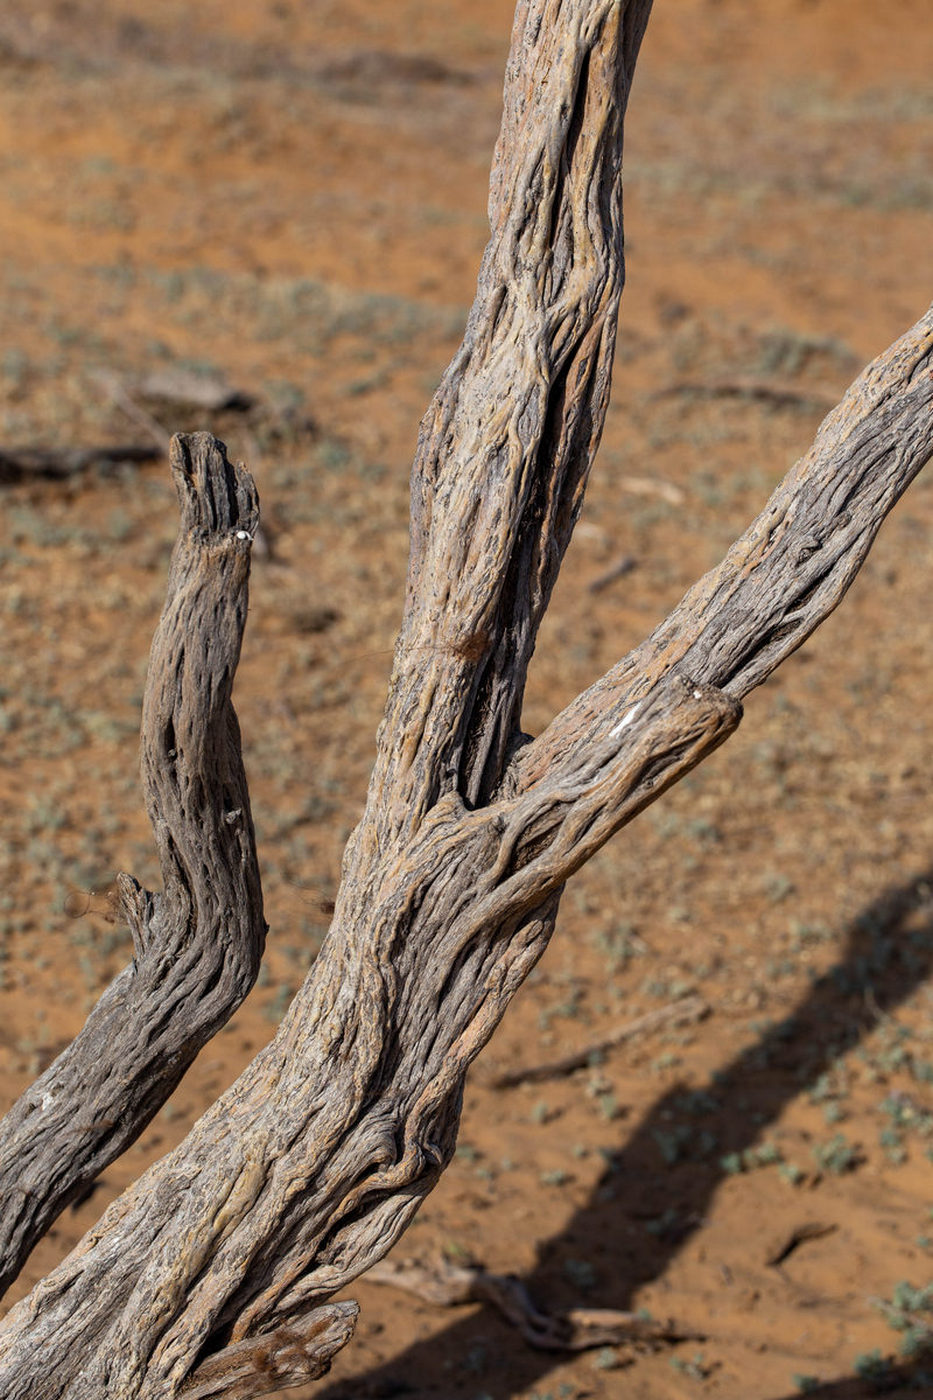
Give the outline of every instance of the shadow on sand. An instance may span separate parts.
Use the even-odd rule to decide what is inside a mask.
[[[813,1085],[840,1055],[853,1047],[933,973],[933,910],[929,907],[933,870],[901,887],[888,890],[858,915],[847,932],[843,956],[812,988],[797,1008],[716,1074],[701,1127],[715,1137],[716,1147],[707,1159],[683,1161],[659,1172],[659,1142],[683,1116],[684,1087],[677,1085],[662,1096],[609,1161],[587,1204],[572,1216],[559,1236],[540,1242],[537,1266],[522,1279],[535,1301],[556,1308],[577,1303],[562,1265],[584,1258],[595,1261],[600,1287],[586,1299],[594,1306],[629,1309],[640,1287],[661,1277],[684,1243],[701,1225],[724,1175],[722,1158],[752,1147],[789,1102]],[[317,1400],[347,1400],[408,1395],[418,1397],[486,1396],[500,1400],[545,1380],[556,1362],[553,1354],[532,1350],[491,1311],[484,1309],[453,1321],[447,1328],[356,1378],[322,1387]],[[933,1360],[888,1367],[886,1374],[871,1380],[848,1377],[805,1392],[824,1400],[859,1400],[868,1396],[933,1394]],[[927,914],[922,927],[907,925],[919,907]],[[490,1364],[470,1366],[487,1351]]]

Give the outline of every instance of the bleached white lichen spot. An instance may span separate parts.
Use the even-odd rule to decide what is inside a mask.
[[[634,720],[641,707],[641,702],[634,705],[611,731],[611,737],[615,737]]]
[[[702,692],[698,689],[694,689],[692,693],[693,694],[693,698],[698,700],[702,698]]]

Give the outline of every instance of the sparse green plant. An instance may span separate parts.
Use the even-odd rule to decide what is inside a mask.
[[[682,1220],[680,1212],[675,1207],[671,1206],[665,1209],[660,1216],[648,1220],[645,1224],[646,1233],[661,1239],[677,1238],[682,1232]]]
[[[795,885],[788,875],[782,872],[771,872],[764,877],[764,892],[771,903],[780,903],[794,893]]]
[[[643,942],[632,925],[622,922],[609,927],[597,930],[593,937],[595,944],[605,955],[611,974],[624,969],[632,959],[642,955],[647,951]]]
[[[842,1175],[855,1169],[861,1160],[858,1148],[848,1142],[844,1134],[838,1133],[826,1142],[813,1144],[812,1153],[819,1171],[835,1175]]]
[[[858,1354],[853,1363],[853,1370],[856,1376],[867,1381],[875,1387],[880,1389],[887,1386],[893,1375],[893,1368],[889,1359],[883,1356],[879,1348],[875,1348],[867,1352]]]
[[[602,1092],[595,1095],[595,1101],[600,1115],[605,1121],[610,1122],[620,1118],[623,1114],[623,1108],[615,1093],[611,1091]]]
[[[779,1166],[783,1165],[783,1156],[779,1147],[773,1143],[766,1143],[761,1146],[727,1154],[720,1159],[720,1166],[727,1175],[736,1175],[746,1173],[772,1165]]]
[[[618,1351],[612,1347],[606,1346],[601,1348],[594,1354],[592,1363],[595,1369],[605,1371],[617,1369],[624,1364]]]
[[[906,1280],[896,1284],[889,1299],[877,1300],[876,1305],[892,1328],[902,1334],[901,1351],[904,1356],[911,1358],[933,1351],[933,1283],[918,1288]]]
[[[563,1271],[566,1277],[574,1287],[582,1292],[590,1292],[595,1288],[597,1280],[596,1270],[589,1259],[575,1258],[566,1258],[563,1263]]]
[[[473,1257],[471,1251],[456,1238],[447,1238],[442,1245],[443,1256],[454,1263],[467,1264],[472,1262]]]
[[[872,370],[885,384],[885,421],[897,428],[890,469],[872,437],[872,460],[857,472],[830,432],[820,438],[812,458],[832,468],[811,480],[802,468],[776,496],[783,524],[763,558],[746,547],[760,538],[760,525],[730,554],[713,590],[707,584],[699,637],[717,639],[714,649],[678,650],[681,637],[669,655],[655,647],[635,656],[636,695],[606,678],[611,697],[603,715],[594,707],[579,735],[562,715],[529,746],[519,728],[525,672],[542,612],[580,502],[583,473],[599,434],[608,386],[615,313],[621,288],[621,217],[617,202],[620,155],[615,147],[646,10],[624,4],[592,14],[570,8],[581,23],[557,54],[545,52],[547,82],[562,82],[555,102],[539,105],[556,122],[539,134],[546,156],[535,163],[534,185],[500,210],[510,239],[515,232],[524,252],[514,268],[496,262],[496,243],[483,270],[503,277],[492,317],[481,297],[470,322],[470,339],[436,402],[437,416],[451,431],[435,441],[427,419],[422,446],[438,456],[422,459],[413,494],[423,509],[415,519],[410,592],[416,603],[424,578],[427,625],[409,608],[393,676],[393,689],[380,740],[380,765],[370,793],[380,792],[383,808],[369,810],[346,854],[344,896],[326,950],[311,976],[314,1018],[299,1000],[281,1039],[257,1061],[253,1086],[235,1090],[166,1169],[154,1168],[130,1199],[111,1211],[69,1275],[64,1316],[54,1285],[39,1291],[17,1317],[39,1318],[44,1345],[37,1364],[47,1366],[46,1346],[59,1349],[50,1362],[55,1384],[70,1365],[81,1378],[94,1370],[122,1393],[127,1365],[134,1369],[132,1382],[154,1392],[165,1379],[148,1373],[154,1349],[170,1366],[179,1386],[210,1389],[220,1366],[242,1366],[244,1356],[272,1376],[283,1334],[294,1360],[296,1334],[278,1327],[277,1299],[249,1294],[255,1277],[285,1279],[283,1320],[300,1327],[302,1311],[319,1306],[309,1333],[318,1339],[323,1317],[352,1329],[351,1304],[331,1300],[334,1278],[349,1279],[408,1222],[406,1218],[453,1155],[464,1078],[474,1053],[488,1039],[512,992],[546,944],[564,881],[604,838],[686,768],[710,752],[738,723],[740,699],[763,680],[784,653],[794,650],[836,600],[833,591],[840,579],[847,585],[884,511],[858,494],[864,481],[893,497],[906,487],[918,449],[904,446],[918,410],[910,398],[897,414],[905,385],[886,360]],[[394,367],[404,364],[404,345],[427,334],[442,342],[447,331],[420,304],[356,294],[266,272],[242,278],[214,268],[176,268],[160,274],[158,298],[174,308],[165,319],[167,343],[182,325],[200,329],[209,323],[218,346],[247,326],[255,338],[322,356],[339,335],[355,342],[357,358],[377,376],[387,347]],[[317,524],[365,524],[369,506],[349,492],[339,498],[332,477],[376,481],[382,468],[356,460],[356,446],[328,436],[308,453],[316,470],[315,489],[303,491],[309,518]],[[125,737],[105,706],[85,712],[69,696],[47,705],[41,728],[63,754],[69,743],[83,751],[119,746]],[[10,518],[15,537],[35,552],[60,543],[89,554],[132,536],[132,517],[110,518],[108,529],[75,537],[63,517],[21,516]],[[792,374],[803,373],[828,347],[782,334],[749,332],[745,339],[765,365]],[[846,497],[845,537],[834,539],[831,515],[816,548],[826,549],[807,578],[812,536],[800,533],[800,517],[807,513],[806,531],[824,526],[819,511],[800,511],[798,486],[805,485],[811,503],[828,480],[836,494],[855,477]],[[111,266],[104,272],[87,274],[108,318],[129,308],[120,297],[138,294],[145,274]],[[695,1124],[672,1122],[655,1133],[660,1152],[669,1162],[710,1151],[716,1141]],[[189,1274],[173,1279],[171,1290],[132,1315],[142,1269],[152,1279],[150,1230],[157,1230],[159,1254]],[[142,919],[160,898],[126,884],[126,908],[136,911],[133,976],[154,939],[170,923],[161,904],[154,931]],[[216,122],[232,145],[255,137],[235,83],[217,97]],[[265,723],[257,753],[283,786],[294,770],[296,751],[274,732],[290,725]],[[457,412],[472,430],[490,407],[502,410],[501,450],[494,460],[482,435],[457,457]],[[95,329],[62,321],[48,324],[72,362],[106,348]],[[186,745],[176,745],[174,722],[163,717],[152,730],[162,747],[149,771],[168,774],[184,761]],[[132,1357],[97,1353],[94,1323],[81,1314],[95,1305],[116,1334],[133,1337]],[[678,877],[661,897],[672,899],[667,916],[677,925],[699,924],[688,879]],[[598,204],[589,185],[579,206],[567,195],[594,149],[607,162]],[[108,208],[94,188],[94,167],[82,171],[88,187],[68,217],[96,226]],[[216,817],[221,836],[243,818],[245,799],[237,806],[212,789],[199,815]],[[495,538],[481,512],[486,511],[505,541],[518,542],[525,554],[479,561],[470,552],[473,544]],[[344,677],[312,701],[350,709],[361,701],[355,677]],[[442,890],[465,869],[470,873],[454,927],[445,923]],[[870,398],[857,388],[833,422],[873,423]],[[251,532],[227,529],[216,550],[217,557],[247,560]],[[680,832],[711,853],[719,830],[700,818],[680,819]],[[708,346],[699,332],[682,340],[684,355],[713,368],[721,348]],[[509,594],[509,582],[524,570],[530,552],[534,560],[536,596],[517,600]],[[778,1151],[767,1145],[736,1154],[740,1171],[781,1162]],[[694,173],[694,190],[722,188],[732,192],[745,175]],[[290,999],[295,988],[265,972],[259,982],[270,987],[263,1001],[272,1008]],[[285,873],[301,863],[300,843],[272,852],[268,869]],[[265,934],[257,895],[245,899],[227,898],[222,907],[230,920],[241,908],[257,911],[260,950]],[[135,218],[136,202],[121,193],[110,212],[112,223],[127,228]],[[498,398],[492,375],[483,379],[481,400],[469,397],[477,373],[504,364],[508,370]],[[510,358],[507,351],[523,344],[528,325],[508,319],[530,307],[534,354]],[[670,502],[642,512],[639,527],[674,525]],[[423,1021],[405,999],[436,975],[435,999],[427,998]],[[713,1369],[698,1352],[691,1361],[675,1360],[685,1376],[703,1381]],[[198,1341],[190,1370],[206,1365],[209,1375],[180,1376],[185,1337]],[[287,1228],[257,1225],[274,1197],[287,1215]],[[228,489],[215,494],[218,509],[246,489],[243,476],[223,477]],[[584,222],[574,216],[584,205],[608,216],[591,219],[585,249],[574,246]],[[698,657],[698,674],[683,675],[666,664],[672,655]],[[55,845],[38,834],[30,856],[54,865]],[[547,1018],[580,1014],[576,992],[547,1012]],[[535,141],[533,104],[522,105],[521,141]],[[542,797],[547,799],[526,826],[509,830],[508,822]],[[371,561],[360,559],[345,571],[350,581],[365,581],[373,572]],[[522,765],[545,754],[536,781],[522,788]],[[199,877],[199,858],[182,861],[174,884]],[[693,988],[677,974],[659,994],[675,999]],[[295,654],[300,667],[314,667],[314,644],[306,642]],[[682,1057],[667,1050],[654,1062],[660,1072],[678,1066]],[[606,133],[584,129],[597,118],[603,101],[610,116]],[[26,1395],[33,1380],[16,1356],[18,1393]],[[447,555],[430,551],[444,541],[444,508],[452,510]],[[509,187],[501,165],[513,155],[505,142],[494,192]],[[28,607],[10,613],[23,635],[32,621]],[[738,431],[718,422],[705,428],[710,441]],[[416,1030],[425,1023],[430,1031],[430,1050],[422,1057]],[[784,579],[771,572],[786,550],[793,565]],[[724,613],[708,612],[706,604],[722,595],[732,600]],[[514,510],[504,484],[520,483],[520,506]],[[608,1347],[597,1357],[596,1366],[616,1365],[616,1355]],[[654,567],[656,578],[673,577],[677,570],[660,561]],[[262,1067],[276,1062],[275,1084],[261,1082]],[[658,178],[673,188],[683,172],[669,169]],[[569,89],[562,75],[562,58],[572,51]],[[43,628],[40,608],[36,636],[51,643],[59,640]],[[140,1264],[122,1245],[131,1235],[139,1247]],[[426,669],[406,668],[422,652],[431,656]],[[403,893],[392,880],[402,867],[410,884]],[[789,796],[782,772],[768,790]],[[531,1121],[545,1122],[554,1115],[538,1104]],[[560,458],[565,430],[573,440],[569,459]],[[151,1015],[143,1028],[154,1039],[160,1020]],[[187,695],[211,692],[200,676]],[[613,1102],[611,1092],[596,1094],[602,1112]],[[193,898],[188,903],[202,915],[210,900]],[[180,695],[183,666],[179,656],[173,675]],[[791,893],[775,886],[765,892],[775,901]],[[220,1143],[210,1139],[211,1122],[222,1124]],[[198,1242],[193,1266],[185,1253],[191,1238]],[[300,1258],[288,1257],[288,1247],[297,1241],[304,1249]],[[92,752],[84,774],[89,787],[94,780]],[[120,1224],[120,1248],[113,1246],[112,1221]],[[326,1201],[307,1184],[326,1182]],[[472,634],[456,630],[469,616],[475,624]],[[123,1120],[99,1115],[109,1132]],[[215,681],[229,682],[236,657]],[[115,592],[105,602],[115,614],[121,605]],[[530,234],[535,233],[535,257],[525,257]],[[245,1262],[254,1253],[264,1266],[252,1271]],[[734,419],[748,420],[748,403],[742,402]],[[313,1108],[312,1123],[299,1117],[306,1102]],[[664,1213],[660,1229],[673,1231],[676,1223]],[[470,1163],[471,1144],[464,1142],[458,1155]],[[520,403],[522,416],[510,419],[507,408]],[[332,824],[348,835],[345,813]],[[547,24],[537,27],[543,46],[550,35]],[[208,854],[209,840],[195,846],[197,857]],[[462,502],[452,492],[465,484],[470,489]],[[836,1170],[830,1143],[824,1153],[826,1163]],[[606,233],[613,236],[604,246],[588,247]],[[153,1315],[158,1317],[159,1338],[150,1336]],[[546,733],[560,741],[548,755]],[[192,1312],[207,1298],[207,1311],[193,1318]],[[504,323],[508,334],[501,346],[495,339]],[[543,207],[546,217],[536,230],[532,223]],[[274,670],[270,665],[267,689],[275,691]],[[518,47],[510,76],[526,52]],[[404,783],[393,786],[402,759]],[[751,604],[768,601],[767,617]],[[555,1171],[552,1184],[562,1184],[567,1174]],[[551,341],[559,321],[559,354]],[[205,789],[200,775],[187,791]],[[378,929],[365,922],[378,909]],[[925,377],[912,373],[912,392]],[[595,283],[588,282],[590,264],[599,275]],[[445,596],[452,602],[448,613],[438,604]],[[39,1113],[39,1102],[27,1102],[29,1113]],[[696,865],[701,855],[694,849],[687,858]],[[426,875],[417,865],[428,852]],[[516,180],[530,164],[518,162]],[[491,346],[500,357],[483,360]],[[870,693],[884,694],[887,679]],[[60,1388],[69,1389],[69,1377],[63,1374]],[[555,253],[554,236],[566,240]],[[19,697],[10,713],[18,721]],[[166,906],[173,886],[166,878]],[[508,221],[520,212],[519,228]],[[429,560],[441,561],[432,575]],[[561,779],[553,793],[545,785]],[[391,708],[401,698],[411,705]],[[750,357],[733,355],[734,365]],[[747,490],[748,476],[735,490]]]
[[[688,1150],[693,1136],[693,1130],[691,1126],[686,1124],[674,1124],[668,1129],[653,1129],[652,1134],[663,1160],[666,1165],[671,1166],[684,1159],[690,1155]]]
[[[712,1375],[715,1369],[715,1364],[707,1361],[702,1352],[696,1352],[692,1358],[688,1360],[675,1356],[670,1358],[671,1367],[693,1380],[704,1381]]]

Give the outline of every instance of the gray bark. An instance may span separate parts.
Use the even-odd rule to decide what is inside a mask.
[[[610,836],[735,731],[743,698],[813,631],[844,595],[886,513],[933,452],[933,310],[864,372],[753,525],[652,636],[530,740],[518,727],[527,664],[579,507],[605,412],[623,262],[620,187],[622,121],[649,0],[521,0],[517,14],[490,203],[492,232],[464,342],[424,420],[413,476],[411,557],[407,601],[366,809],[348,845],[333,924],[318,959],[274,1039],[176,1149],[115,1202],[67,1260],[9,1315],[0,1339],[0,1391],[7,1400],[153,1400],[176,1396],[258,1396],[322,1373],[352,1330],[355,1305],[327,1301],[390,1249],[453,1154],[465,1074],[549,940],[564,883]],[[208,806],[221,813],[219,788],[208,789]]]
[[[66,1205],[81,1195],[110,1162],[126,1150],[169,1097],[198,1052],[234,1012],[256,980],[265,941],[262,895],[238,725],[230,698],[247,611],[250,539],[258,524],[258,500],[248,472],[227,462],[222,445],[203,434],[173,441],[171,463],[181,508],[181,527],[172,560],[166,603],[152,646],[145,690],[141,771],[146,802],[160,854],[163,893],[146,892],[129,874],[118,876],[115,913],[131,927],[134,961],[109,986],[76,1039],[12,1107],[0,1124],[0,1291],[16,1276],[31,1248]]]

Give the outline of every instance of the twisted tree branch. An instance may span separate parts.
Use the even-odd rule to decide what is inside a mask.
[[[7,1400],[163,1400],[176,1394],[258,1396],[311,1374],[350,1334],[353,1309],[326,1300],[388,1252],[453,1154],[465,1073],[549,940],[563,884],[615,831],[729,736],[741,718],[741,699],[816,627],[844,594],[886,512],[933,452],[933,310],[861,377],[753,526],[647,641],[562,712],[537,741],[520,735],[519,715],[527,667],[602,426],[622,269],[619,188],[622,118],[649,6],[646,0],[521,0],[517,14],[490,205],[492,234],[465,340],[424,423],[413,478],[413,539],[406,608],[366,811],[348,845],[333,924],[320,955],[275,1037],[175,1151],[117,1200],[72,1255],[9,1315],[0,1342],[0,1389]]]
[[[142,774],[147,808],[156,835],[164,886],[161,895],[143,890],[129,874],[118,876],[115,913],[131,926],[135,959],[106,990],[79,1035],[0,1121],[0,1289],[15,1278],[29,1251],[61,1211],[134,1141],[172,1093],[199,1050],[233,1014],[253,984],[259,968],[266,933],[250,806],[231,691],[246,618],[250,543],[258,522],[258,499],[249,473],[227,462],[223,445],[204,434],[173,440],[171,463],[182,514],[163,614],[152,645],[143,708]]]

